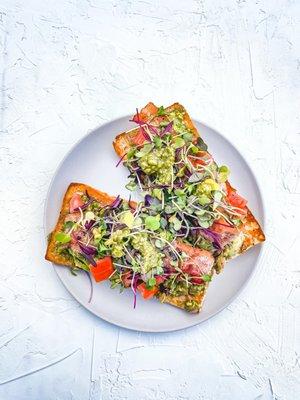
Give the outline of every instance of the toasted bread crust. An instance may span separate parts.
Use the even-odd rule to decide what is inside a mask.
[[[55,234],[62,230],[65,218],[68,213],[69,215],[69,207],[70,201],[74,193],[79,192],[85,192],[87,191],[89,195],[97,200],[103,206],[111,204],[115,198],[111,196],[106,193],[99,191],[87,185],[80,183],[71,183],[68,188],[64,196],[61,209],[57,223],[51,235],[50,239],[48,243],[45,259],[53,262],[56,264],[73,267],[72,261],[66,257],[56,252]]]
[[[244,233],[244,240],[240,250],[240,254],[255,245],[265,240],[264,234],[258,222],[255,218],[247,206],[247,214],[243,222],[242,232]],[[116,136],[115,140],[113,142],[113,146],[117,154],[121,157],[125,157],[128,151],[132,145],[132,140],[139,132],[139,127],[128,132],[123,132]],[[177,110],[184,111],[184,120],[187,125],[193,132],[196,139],[200,136],[196,128],[188,114],[183,106],[178,103],[174,103],[174,104],[166,108],[166,112]],[[148,103],[145,108],[145,109],[150,105],[152,110],[155,107],[153,103]]]
[[[247,206],[247,215],[244,221],[243,222],[242,230],[245,238],[241,247],[240,252],[242,253],[251,247],[255,245],[264,241],[265,241],[265,236],[259,224]]]

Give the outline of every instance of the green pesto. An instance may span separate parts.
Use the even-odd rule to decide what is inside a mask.
[[[184,282],[176,282],[175,284],[171,285],[170,290],[170,294],[174,296],[188,295],[188,288],[186,283]]]
[[[111,253],[113,257],[118,258],[122,257],[124,254],[123,240],[129,235],[130,231],[129,229],[125,228],[126,229],[121,229],[117,230],[111,234],[110,238],[105,242],[105,245],[109,247],[111,249]]]
[[[182,134],[189,134],[192,132],[186,125],[184,121],[184,111],[180,110],[175,110],[168,113],[168,115],[169,119],[173,121],[173,127],[176,132]]]
[[[149,240],[147,233],[139,233],[134,235],[131,242],[134,249],[138,250],[143,258],[143,261],[141,265],[141,273],[146,273],[153,269],[157,268],[162,266],[162,256],[152,244]]]
[[[191,285],[189,288],[189,294],[191,295],[195,295],[201,293],[204,289],[204,285]]]
[[[173,147],[166,147],[164,148],[154,148],[148,153],[144,155],[140,158],[138,162],[143,172],[149,175],[156,173],[157,175],[157,179],[158,183],[163,184],[169,184],[172,179],[172,168],[175,161],[175,151]]]
[[[190,312],[198,311],[199,309],[199,303],[197,301],[191,300],[187,300],[189,301],[186,301],[185,305],[185,309]]]

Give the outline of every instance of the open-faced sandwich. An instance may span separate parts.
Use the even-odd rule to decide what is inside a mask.
[[[242,253],[256,244],[264,241],[265,237],[258,223],[247,206],[247,202],[228,182],[229,169],[226,165],[218,166],[209,152],[204,142],[183,106],[177,103],[165,108],[156,106],[152,103],[148,103],[145,108],[135,114],[132,121],[138,124],[136,128],[118,135],[113,143],[115,150],[124,164],[130,170],[130,180],[126,187],[130,190],[139,189],[150,197],[159,201],[161,206],[160,215],[166,222],[166,231],[172,228],[182,235],[184,241],[197,249],[209,251],[215,256],[215,262],[214,267],[217,272],[221,271],[226,261]]]
[[[73,272],[80,269],[90,272],[96,282],[110,280],[112,289],[118,285],[121,289],[129,288],[134,292],[134,305],[138,291],[145,300],[155,296],[162,302],[168,303],[191,312],[198,312],[201,307],[207,287],[213,273],[214,257],[208,250],[193,247],[182,240],[183,236],[179,233],[175,226],[170,226],[169,230],[164,229],[168,222],[160,215],[161,203],[158,201],[146,196],[145,203],[137,203],[130,201],[123,201],[119,196],[115,198],[81,183],[72,183],[68,188],[64,197],[58,221],[54,230],[50,236],[46,255],[46,259],[55,263],[71,267]]]
[[[145,299],[157,298],[162,302],[168,303],[191,312],[199,312],[214,271],[220,272],[227,260],[240,254],[256,244],[265,240],[264,235],[258,223],[247,206],[247,201],[238,194],[228,181],[229,171],[227,166],[218,166],[183,106],[177,103],[165,108],[150,103],[132,118],[138,127],[118,135],[112,144],[121,160],[131,173],[126,187],[130,190],[139,190],[144,196],[143,202],[124,201],[119,197],[114,197],[83,184],[71,183],[65,194],[58,222],[49,239],[46,259],[55,263],[71,267],[72,273],[79,269],[89,272],[97,283],[109,279],[111,287],[130,288],[133,292],[135,306],[137,292]]]

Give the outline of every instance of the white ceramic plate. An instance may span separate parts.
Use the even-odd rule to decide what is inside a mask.
[[[68,268],[55,265],[55,270],[65,286],[74,297],[86,308],[96,315],[103,319],[119,326],[140,331],[157,332],[171,331],[189,327],[204,321],[213,316],[231,303],[248,281],[257,263],[262,247],[258,245],[239,257],[227,263],[224,271],[213,279],[208,291],[201,314],[191,314],[166,304],[161,304],[156,300],[144,301],[138,297],[137,308],[133,310],[133,296],[131,290],[126,290],[121,295],[117,289],[111,290],[108,283],[93,284],[93,299],[89,304],[90,286],[86,273],[81,273],[74,277]],[[45,219],[44,223],[46,235],[52,230],[56,223],[64,194],[70,182],[81,182],[95,187],[112,195],[118,194],[128,199],[129,192],[125,188],[126,178],[128,174],[126,168],[121,165],[117,168],[115,166],[118,160],[112,146],[112,141],[117,133],[132,128],[129,116],[110,122],[100,127],[87,135],[71,149],[57,169],[50,186],[45,206]],[[249,202],[250,208],[263,226],[264,212],[261,194],[255,178],[247,162],[230,142],[217,132],[204,124],[196,121],[196,125],[214,157],[219,164],[225,164],[229,166],[232,172],[230,181]]]

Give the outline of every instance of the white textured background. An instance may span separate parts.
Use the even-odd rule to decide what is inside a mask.
[[[0,0],[0,131],[1,186],[0,209],[1,223],[0,244],[0,400],[137,400],[255,400],[284,399],[295,400],[300,398],[299,287],[300,260],[299,212],[300,106],[300,2],[296,0],[210,0],[197,1],[63,0]],[[206,324],[176,333],[155,335],[126,331],[107,324],[83,309],[65,290],[51,266],[44,261],[43,205],[49,182],[59,162],[69,148],[90,129],[117,116],[127,114],[149,100],[163,105],[179,100],[195,116],[218,129],[235,143],[250,162],[263,188],[267,207],[267,242],[255,278],[239,298],[227,309]]]

